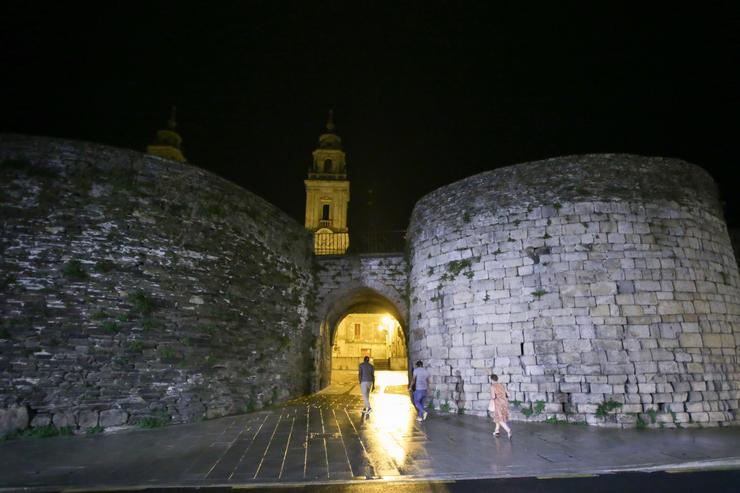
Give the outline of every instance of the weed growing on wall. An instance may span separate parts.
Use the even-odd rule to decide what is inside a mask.
[[[154,310],[155,304],[154,299],[142,290],[137,290],[135,293],[129,294],[128,299],[132,303],[134,311],[144,315],[149,315]]]
[[[521,410],[522,414],[526,417],[536,416],[541,414],[544,410],[545,406],[545,402],[542,400],[537,400],[534,404],[530,403],[528,408],[524,408]],[[516,402],[518,401],[513,401]],[[514,406],[517,407],[519,406]]]
[[[535,298],[539,299],[546,294],[547,294],[547,291],[541,288],[538,289],[532,292],[532,294]]]
[[[140,353],[143,351],[144,347],[144,343],[140,341],[132,341],[128,343],[127,348],[130,351]]]
[[[107,321],[102,324],[102,329],[106,331],[107,332],[115,333],[119,331],[119,325],[114,321]]]
[[[96,263],[94,268],[96,272],[102,273],[106,273],[110,272],[115,269],[115,264],[109,260],[101,260]]]
[[[21,438],[47,438],[61,436],[69,436],[73,435],[73,431],[71,427],[57,427],[53,425],[47,425],[45,426],[39,426],[20,431],[7,434],[3,436],[0,440],[1,441],[11,440]]]
[[[168,347],[163,347],[165,348],[160,348],[158,352],[159,352],[160,358],[164,360],[168,360],[175,359],[176,357],[176,353],[173,349]]]
[[[154,416],[147,417],[139,419],[136,423],[139,428],[148,429],[157,428],[165,426],[170,423],[171,419],[165,410],[162,410]]]
[[[608,413],[614,410],[621,408],[623,404],[610,399],[611,400],[605,401],[598,405],[596,410],[595,415],[604,418],[608,415]]]
[[[78,260],[71,260],[63,265],[62,270],[62,274],[66,277],[72,279],[79,280],[87,278],[87,272],[83,268],[81,262]]]

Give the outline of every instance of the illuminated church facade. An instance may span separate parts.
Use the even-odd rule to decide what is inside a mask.
[[[345,254],[349,246],[349,236],[347,219],[350,196],[350,183],[347,178],[346,159],[341,140],[335,131],[332,112],[330,110],[329,119],[326,125],[326,131],[320,135],[318,146],[313,152],[313,161],[308,173],[308,178],[304,180],[306,191],[305,227],[314,234],[314,252],[319,255]]]

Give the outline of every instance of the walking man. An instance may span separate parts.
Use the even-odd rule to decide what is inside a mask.
[[[363,415],[369,415],[372,410],[370,405],[369,394],[372,388],[374,388],[374,367],[369,361],[369,356],[365,356],[363,362],[359,366],[359,370],[358,374],[360,386],[364,402]]]
[[[428,385],[428,372],[423,366],[422,360],[415,363],[416,367],[413,372],[413,376],[409,387],[409,391],[413,391],[413,401],[418,413],[417,421],[422,421],[426,419],[428,415],[427,411],[424,410],[423,403],[427,393]]]

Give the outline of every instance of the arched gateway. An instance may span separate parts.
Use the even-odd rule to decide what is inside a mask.
[[[319,317],[317,330],[316,361],[314,388],[319,389],[332,382],[332,357],[335,357],[334,370],[352,370],[355,364],[354,359],[360,359],[365,354],[380,356],[380,360],[391,369],[406,369],[407,347],[408,304],[406,292],[407,274],[406,260],[402,254],[366,255],[317,258],[318,271],[317,313]],[[356,330],[357,341],[363,340],[363,344],[348,345],[351,352],[342,349],[340,342],[353,339],[354,334],[346,334],[345,330]],[[352,320],[350,329],[346,329],[341,323],[346,319],[345,324]],[[389,346],[387,351],[382,348],[385,343]],[[368,323],[374,316],[377,322]],[[369,333],[376,330],[384,334]]]

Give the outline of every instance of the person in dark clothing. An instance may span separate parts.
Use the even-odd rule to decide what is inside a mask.
[[[372,388],[374,388],[374,367],[369,361],[369,356],[365,356],[363,362],[359,366],[359,370],[358,374],[360,386],[364,402],[363,414],[368,414],[372,411],[369,399],[369,394]]]

